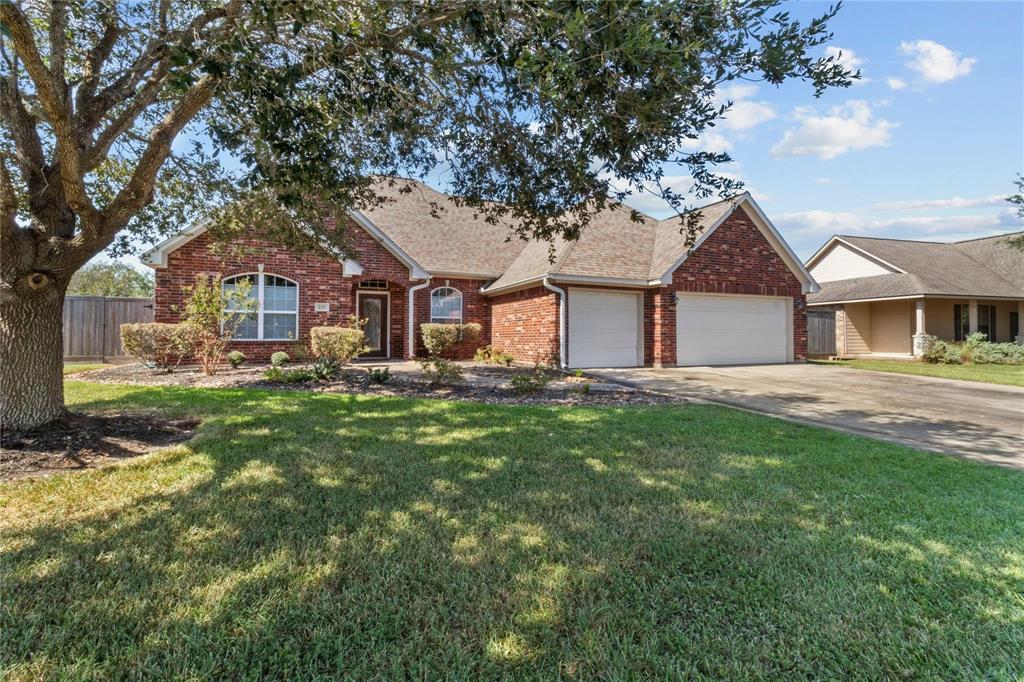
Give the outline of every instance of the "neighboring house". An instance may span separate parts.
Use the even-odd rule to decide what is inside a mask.
[[[511,353],[518,361],[557,363],[573,367],[799,362],[806,357],[806,293],[818,290],[811,276],[748,194],[701,208],[700,234],[692,250],[687,248],[678,219],[632,221],[630,209],[618,206],[595,217],[577,242],[526,242],[516,238],[507,225],[490,225],[474,209],[457,206],[450,198],[418,182],[402,180],[393,184],[382,180],[377,191],[390,199],[379,207],[347,213],[356,253],[344,263],[321,255],[297,255],[260,239],[244,240],[245,255],[229,256],[216,249],[201,225],[154,248],[143,259],[156,270],[156,320],[173,321],[182,302],[182,289],[200,273],[220,273],[229,287],[235,278],[252,278],[260,312],[240,329],[233,346],[256,360],[291,346],[294,338],[306,339],[312,325],[346,325],[351,314],[366,319],[372,357],[407,358],[424,354],[418,326],[426,322],[478,322],[482,329],[481,342]]]
[[[1006,235],[949,243],[843,236],[834,236],[807,261],[807,267],[822,289],[807,298],[811,309],[836,311],[836,353],[845,356],[876,354],[920,355],[925,334],[958,342],[974,331],[984,332],[991,341],[1023,343],[1020,324],[1024,311],[1024,251],[1009,246]]]

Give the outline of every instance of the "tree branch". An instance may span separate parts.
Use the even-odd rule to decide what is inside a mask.
[[[87,52],[83,72],[83,77],[76,93],[75,111],[78,116],[85,109],[95,94],[103,66],[112,53],[121,34],[119,19],[115,3],[108,4],[104,13],[104,31],[93,47]]]
[[[141,156],[129,181],[118,194],[105,212],[106,218],[102,227],[93,237],[105,246],[130,219],[140,209],[152,199],[153,187],[157,174],[170,153],[175,136],[211,101],[214,90],[214,77],[207,75],[198,80],[159,124],[155,127],[149,136],[147,147]]]
[[[80,167],[80,148],[76,141],[76,132],[66,103],[66,92],[58,91],[49,71],[43,62],[35,44],[31,27],[25,15],[11,2],[1,2],[0,7],[0,22],[6,23],[15,52],[21,59],[34,85],[41,104],[53,128],[60,171],[61,185],[69,207],[87,224],[99,224],[99,215],[86,192]],[[71,238],[74,223],[57,226],[62,237]]]

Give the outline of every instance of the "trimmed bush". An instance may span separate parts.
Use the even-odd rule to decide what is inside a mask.
[[[365,334],[361,329],[350,327],[328,326],[312,327],[310,332],[312,353],[318,358],[328,358],[343,366],[369,350]]]
[[[228,353],[226,358],[230,366],[234,369],[236,369],[246,361],[246,356],[240,351],[235,350]]]
[[[152,367],[170,372],[189,354],[189,329],[184,324],[154,323],[127,323],[120,326],[122,344],[125,352]]]
[[[453,324],[426,323],[419,326],[424,345],[431,357],[444,357],[457,347],[463,344],[472,345],[476,343],[481,333],[481,326],[477,323]]]
[[[290,360],[288,353],[281,351],[277,351],[271,355],[270,361],[272,366],[280,368],[289,362]]]

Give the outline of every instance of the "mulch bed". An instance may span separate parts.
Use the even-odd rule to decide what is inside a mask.
[[[601,382],[548,370],[550,376],[568,384],[558,387],[549,385],[544,391],[525,395],[515,393],[510,386],[482,385],[467,379],[472,375],[507,380],[516,374],[534,372],[533,368],[470,365],[464,368],[467,380],[453,385],[431,385],[423,381],[395,375],[385,384],[370,383],[364,368],[348,369],[332,381],[313,381],[294,383],[272,382],[265,379],[266,366],[244,366],[238,369],[222,368],[214,376],[205,376],[194,367],[181,367],[170,373],[156,372],[138,363],[98,369],[75,374],[74,379],[103,383],[214,388],[253,388],[279,390],[302,390],[319,392],[459,400],[500,404],[627,406],[657,405],[687,402],[681,398],[623,387],[619,389],[605,383],[585,393],[581,384],[589,381],[597,385]],[[290,369],[306,365],[290,365]]]
[[[66,471],[87,469],[140,456],[155,450],[189,439],[198,423],[195,419],[163,419],[151,413],[69,413],[65,418],[37,428],[21,431],[4,431],[0,436],[0,481],[42,476]]]

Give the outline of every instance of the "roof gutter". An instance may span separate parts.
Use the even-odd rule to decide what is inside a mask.
[[[408,302],[407,306],[408,312],[408,331],[407,335],[408,339],[407,345],[408,355],[410,359],[415,357],[415,313],[414,296],[416,292],[425,288],[432,282],[429,276],[425,281],[421,283],[408,288]]]
[[[559,295],[559,364],[562,369],[567,368],[566,331],[567,307],[566,295],[564,290],[552,284],[549,277],[544,277],[542,281],[543,287]]]

